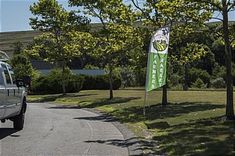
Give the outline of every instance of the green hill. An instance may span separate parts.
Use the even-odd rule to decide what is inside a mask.
[[[26,31],[8,32],[0,32],[0,50],[7,52],[10,57],[12,55],[13,45],[16,42],[21,42],[25,45],[26,45],[30,42],[32,42],[34,37],[39,35],[42,33],[38,31],[29,30],[31,31]],[[91,31],[97,31],[101,29],[102,25],[103,24],[97,23],[93,23],[90,25]],[[210,25],[216,25],[220,23],[221,22],[211,22]],[[138,23],[137,21],[136,26],[140,26],[141,25],[139,21]],[[231,22],[231,24],[234,24],[235,22]]]
[[[8,53],[9,57],[10,56],[12,55],[13,45],[16,42],[21,42],[25,45],[27,45],[30,41],[31,43],[34,37],[39,35],[40,33],[41,35],[41,32],[35,31],[20,31],[18,32],[6,32],[0,33],[0,50],[4,51],[4,52]]]
[[[33,41],[33,38],[41,34],[41,32],[37,31],[29,30],[31,31],[25,31],[7,32],[0,32],[0,50],[4,51],[5,52],[10,56],[12,56],[13,48],[13,44],[17,42],[21,42],[25,45]],[[100,30],[100,29],[102,25],[99,23],[92,23],[90,26],[92,31],[95,31]]]

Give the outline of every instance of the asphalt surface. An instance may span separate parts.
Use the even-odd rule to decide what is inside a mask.
[[[35,155],[40,156],[89,156],[124,156],[129,155],[128,144],[122,133],[120,131],[113,123],[112,119],[100,114],[94,113],[86,110],[73,108],[66,108],[48,104],[28,104],[28,109],[26,115],[25,128],[21,131],[16,131],[12,128],[13,126],[11,121],[8,121],[0,125],[0,156],[33,156]]]

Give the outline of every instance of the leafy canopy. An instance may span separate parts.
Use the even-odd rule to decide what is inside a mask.
[[[33,47],[31,51],[31,55],[35,57],[41,58],[46,61],[53,63],[59,66],[65,67],[66,65],[73,57],[80,56],[83,51],[87,45],[88,40],[91,38],[90,34],[82,31],[87,30],[83,28],[89,23],[89,20],[73,11],[68,12],[55,0],[39,0],[38,2],[33,4],[30,8],[31,11],[36,17],[30,19],[30,23],[33,29],[38,30],[44,32],[43,34],[35,38]],[[78,42],[75,44],[73,43]]]

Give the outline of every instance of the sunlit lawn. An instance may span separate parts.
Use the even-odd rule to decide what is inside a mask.
[[[146,153],[174,155],[235,155],[235,126],[234,122],[227,122],[224,120],[226,95],[224,91],[189,91],[185,92],[181,91],[168,91],[168,98],[169,104],[165,109],[161,105],[161,91],[157,91],[151,92],[148,96],[148,101],[149,105],[146,110],[146,117],[143,116],[144,91],[140,89],[131,89],[129,90],[118,90],[113,93],[115,97],[112,101],[108,100],[109,91],[82,91],[77,94],[69,94],[65,96],[59,95],[39,95],[29,96],[29,101],[36,102],[51,102],[64,105],[75,105],[84,108],[95,108],[115,116],[120,122],[124,123],[137,135],[142,138],[144,146],[143,149]]]

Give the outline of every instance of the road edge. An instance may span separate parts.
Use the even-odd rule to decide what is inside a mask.
[[[132,140],[130,141],[134,144],[129,143],[131,144],[128,147],[127,145],[128,151],[129,156],[140,156],[144,155],[142,150],[140,141],[141,140],[137,139],[136,135],[128,129],[126,125],[122,124],[116,119],[111,115],[104,112],[98,110],[94,108],[81,108],[84,110],[89,111],[93,113],[95,113],[99,115],[103,115],[107,116],[107,117],[112,119],[112,121],[111,123],[120,131],[123,136],[125,140]]]

